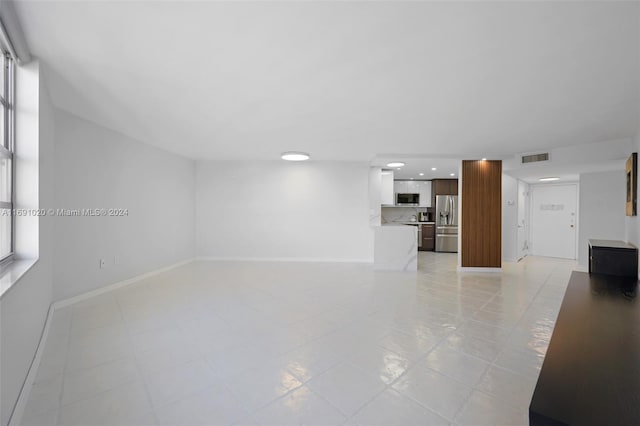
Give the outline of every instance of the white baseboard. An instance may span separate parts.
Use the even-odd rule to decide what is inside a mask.
[[[76,303],[126,286],[131,284],[185,265],[194,261],[194,257],[186,260],[143,274],[134,277],[92,290],[88,292],[69,298],[54,302],[53,305],[54,309],[62,308]]]
[[[502,268],[477,267],[458,267],[458,271],[461,272],[470,272],[474,273],[478,272],[487,273],[502,273]]]
[[[45,323],[37,349],[17,400],[16,404],[9,420],[8,426],[14,426],[21,425],[24,412],[27,403],[29,399],[31,388],[36,378],[39,366],[48,336],[53,315],[55,309],[52,304],[49,308]]]
[[[271,258],[255,257],[233,257],[211,256],[196,257],[196,261],[235,261],[258,262],[303,262],[326,263],[373,263],[373,259],[360,259],[328,258],[306,257],[275,257]]]
[[[112,284],[63,300],[58,301],[51,304],[48,313],[37,349],[10,419],[8,426],[17,426],[21,424],[25,408],[29,398],[31,389],[36,377],[48,336],[54,312],[58,309],[69,306],[73,304],[126,286],[145,279],[168,271],[192,262],[196,259],[192,258],[171,265]]]

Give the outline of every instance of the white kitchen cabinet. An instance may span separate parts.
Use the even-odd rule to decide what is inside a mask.
[[[418,184],[418,192],[420,195],[420,206],[425,207],[431,207],[432,201],[432,185],[431,181],[417,181],[414,183]]]
[[[381,175],[381,205],[392,205],[395,203],[394,186],[394,175],[393,171],[384,171]]]
[[[395,182],[394,180],[394,193],[408,193],[408,183],[409,182],[405,181],[396,180]]]
[[[394,193],[418,193],[420,196],[420,207],[431,207],[432,199],[431,201],[432,193],[432,185],[431,181],[405,180],[395,180],[394,183]]]
[[[419,193],[419,183],[420,182],[411,180],[406,182],[407,184],[407,192],[410,193]]]

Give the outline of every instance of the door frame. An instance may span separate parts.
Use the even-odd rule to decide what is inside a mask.
[[[529,184],[529,233],[528,237],[529,245],[529,255],[534,255],[533,242],[532,237],[533,233],[532,224],[533,213],[534,207],[533,202],[533,192],[536,188],[558,186],[575,186],[576,192],[576,213],[575,226],[574,259],[576,262],[578,258],[579,242],[580,216],[579,210],[580,206],[580,182],[559,182],[557,183],[543,183]]]

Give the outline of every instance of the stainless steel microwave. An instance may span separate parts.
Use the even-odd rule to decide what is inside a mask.
[[[420,199],[420,194],[416,193],[396,193],[396,205],[400,205],[415,206],[419,205]]]

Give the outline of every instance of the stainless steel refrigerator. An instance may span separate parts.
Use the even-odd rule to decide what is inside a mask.
[[[438,195],[436,198],[436,228],[435,251],[440,252],[458,252],[458,196],[454,195]]]

